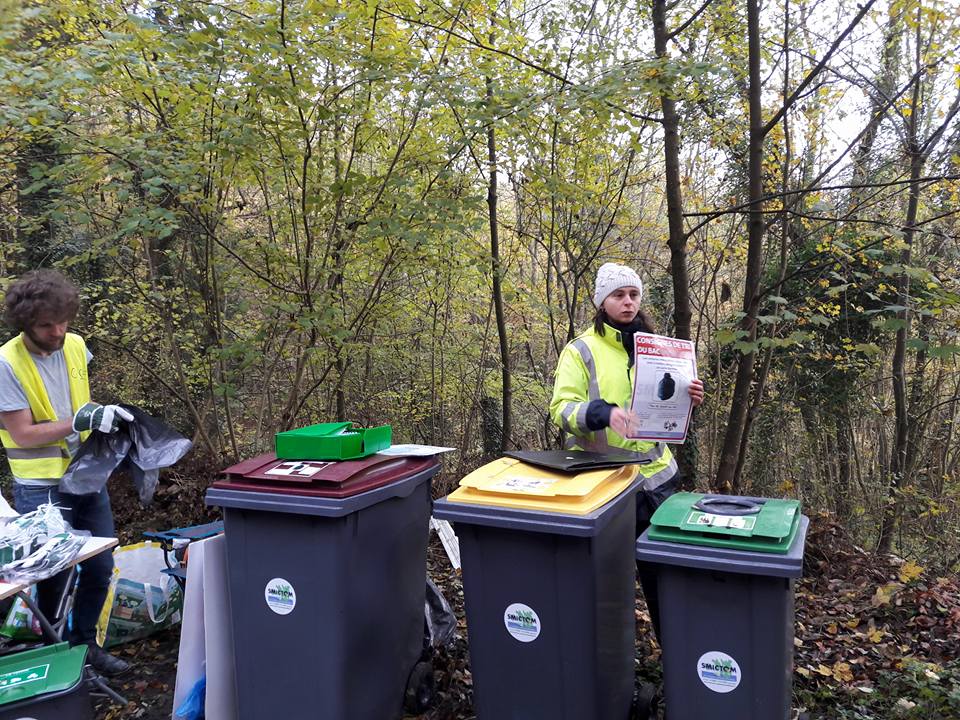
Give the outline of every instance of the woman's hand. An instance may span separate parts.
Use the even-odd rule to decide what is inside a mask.
[[[632,427],[638,422],[638,418],[632,413],[620,407],[615,407],[611,410],[609,427],[626,439],[629,435]]]
[[[698,379],[692,379],[688,387],[688,392],[693,406],[696,407],[702,403],[704,398],[704,386],[702,381]]]

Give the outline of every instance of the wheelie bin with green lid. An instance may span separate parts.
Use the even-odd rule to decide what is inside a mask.
[[[87,649],[84,645],[70,647],[68,643],[62,642],[0,657],[0,720],[88,720],[93,718],[93,712],[83,673]]]
[[[797,501],[687,493],[679,493],[666,500],[652,517],[651,526],[636,542],[637,560],[650,565],[658,573],[664,695],[668,720],[700,720],[704,718],[735,718],[739,720],[786,720],[790,715],[793,663],[794,614],[794,579],[801,575],[805,536],[808,525]]]
[[[634,687],[635,608],[635,564],[633,555],[636,493],[640,486],[634,465],[565,475],[504,457],[465,476],[457,490],[434,504],[434,517],[453,521],[460,543],[475,709],[479,720],[628,720]]]
[[[434,458],[407,458],[378,455],[342,462],[284,461],[269,453],[229,467],[207,492],[206,504],[223,508],[235,658],[239,719],[388,720],[401,717],[408,681],[427,682],[433,678],[421,668],[431,479],[439,467]]]

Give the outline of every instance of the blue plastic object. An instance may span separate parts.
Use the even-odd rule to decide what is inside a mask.
[[[205,716],[205,696],[206,678],[205,674],[201,679],[197,681],[187,696],[176,711],[175,716],[175,720],[204,720]]]
[[[223,532],[223,521],[216,521],[214,522],[180,528],[176,528],[164,531],[148,532],[144,532],[144,537],[158,541],[162,543],[182,539],[193,541],[212,537]]]

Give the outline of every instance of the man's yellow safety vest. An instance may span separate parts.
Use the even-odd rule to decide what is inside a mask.
[[[566,345],[561,353],[556,371],[554,390],[550,406],[551,419],[568,434],[566,448],[602,452],[615,448],[635,452],[646,489],[652,489],[673,478],[677,471],[677,465],[666,443],[625,439],[610,428],[591,432],[586,425],[587,408],[591,400],[601,399],[621,407],[627,407],[631,400],[633,385],[633,368],[628,367],[629,359],[621,340],[621,332],[605,324],[605,335],[599,335],[592,327]]]
[[[55,479],[63,476],[71,458],[65,440],[36,447],[24,447],[17,445],[0,421],[0,440],[5,448],[12,473],[15,477],[29,479]],[[0,349],[0,354],[11,366],[26,395],[35,424],[59,420],[51,404],[45,387],[21,334],[4,344]],[[66,333],[63,349],[68,376],[72,407],[75,412],[90,400],[87,370],[87,350],[83,339],[76,334]],[[90,432],[85,432],[80,435],[82,442]]]

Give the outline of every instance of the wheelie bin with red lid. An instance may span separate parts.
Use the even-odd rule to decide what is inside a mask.
[[[206,504],[223,508],[240,720],[261,720],[277,717],[332,720],[388,720],[401,717],[409,679],[426,680],[418,664],[422,652],[431,479],[440,467],[434,458],[408,458],[379,455],[339,462],[282,460],[268,453],[234,465],[207,491]]]

